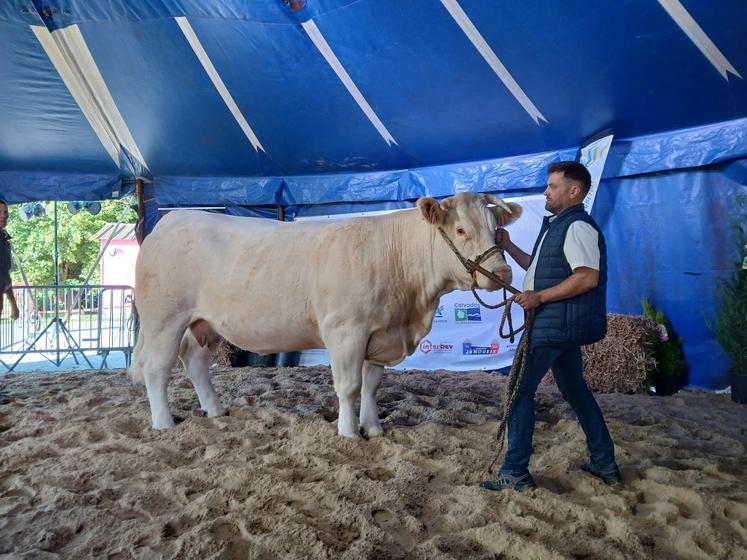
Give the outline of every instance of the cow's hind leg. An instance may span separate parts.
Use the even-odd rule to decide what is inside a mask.
[[[177,324],[168,329],[157,332],[148,332],[143,343],[142,353],[144,357],[143,364],[143,375],[151,410],[153,429],[166,429],[174,426],[174,420],[168,404],[167,388],[171,375],[171,371],[175,364],[178,352],[180,339],[185,326],[179,331]],[[145,333],[141,332],[141,336]]]
[[[145,385],[151,411],[152,423],[153,429],[166,429],[174,426],[174,420],[169,408],[167,392],[167,388],[171,375],[171,369],[174,364],[177,352],[173,352],[171,360],[161,356],[156,356],[148,358],[143,369]]]
[[[335,390],[338,397],[339,406],[338,427],[338,435],[351,438],[360,438],[358,420],[355,410],[355,403],[360,393],[362,381],[362,369],[366,342],[361,340],[359,344],[352,340],[349,333],[341,333],[335,343],[325,341],[330,352],[331,364]]]
[[[383,375],[384,367],[366,361],[363,365],[362,374],[361,406],[360,413],[360,425],[364,433],[368,437],[375,437],[380,436],[384,433],[379,420],[376,398],[376,393],[381,383]]]
[[[192,382],[198,396],[201,408],[211,417],[226,415],[226,411],[222,404],[220,399],[215,390],[210,377],[209,368],[219,341],[216,336],[202,347],[189,328],[183,337],[179,354],[185,368],[185,372]]]

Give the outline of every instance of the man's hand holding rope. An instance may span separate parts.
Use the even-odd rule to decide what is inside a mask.
[[[514,302],[518,304],[526,311],[530,310],[535,309],[545,302],[542,301],[541,292],[533,291],[525,291],[514,296]]]

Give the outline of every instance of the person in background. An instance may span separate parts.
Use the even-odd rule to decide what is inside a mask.
[[[525,310],[535,310],[534,322],[529,336],[527,361],[508,420],[507,431],[508,443],[504,462],[494,479],[482,481],[479,486],[491,490],[515,489],[524,490],[537,487],[528,469],[531,454],[535,419],[535,393],[540,382],[548,370],[552,369],[555,381],[563,397],[572,407],[585,434],[590,461],[579,465],[581,469],[611,486],[623,482],[615,458],[614,446],[601,411],[583,377],[581,346],[601,340],[606,334],[606,298],[607,260],[605,240],[598,226],[584,209],[583,201],[590,188],[591,180],[588,170],[580,163],[567,161],[549,165],[545,208],[553,215],[545,217],[531,255],[526,253],[512,242],[507,230],[500,228],[496,231],[496,244],[507,252],[527,272],[523,292],[514,298]]]
[[[10,273],[11,269],[12,258],[10,242],[10,236],[6,231],[6,227],[8,223],[9,214],[7,202],[0,199],[0,316],[2,316],[4,305],[4,299],[3,294],[7,297],[10,304],[10,313],[11,319],[16,320],[19,316],[19,312],[13,291]]]
[[[10,236],[5,230],[8,220],[9,215],[8,208],[6,201],[0,199],[0,318],[3,314],[4,302],[4,294],[7,295],[11,305],[11,319],[14,320],[19,317],[19,312],[12,288],[12,282],[10,277],[11,263],[11,257]],[[0,405],[6,404],[12,401],[5,391],[4,387],[0,386]]]

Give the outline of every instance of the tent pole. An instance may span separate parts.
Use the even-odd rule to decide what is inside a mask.
[[[54,318],[56,342],[56,360],[55,365],[59,367],[61,363],[60,354],[59,303],[59,289],[60,285],[59,264],[58,239],[58,203],[56,199],[54,202],[54,271],[55,295],[55,299],[54,310],[55,314]]]
[[[142,245],[145,235],[145,210],[143,190],[143,184],[144,182],[142,178],[137,178],[135,184],[135,189],[137,201],[137,220],[136,222],[135,233],[138,245]]]

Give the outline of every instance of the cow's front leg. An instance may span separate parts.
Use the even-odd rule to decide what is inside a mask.
[[[335,343],[327,343],[330,353],[335,392],[338,397],[339,406],[338,427],[338,435],[351,438],[360,438],[358,420],[355,408],[355,402],[361,391],[363,362],[365,349],[365,342],[357,342],[350,337],[348,332],[347,340],[342,332]]]
[[[376,393],[382,380],[384,368],[366,361],[363,366],[362,373],[361,407],[360,414],[360,425],[367,437],[375,437],[382,436],[384,432],[379,420],[376,398]]]

